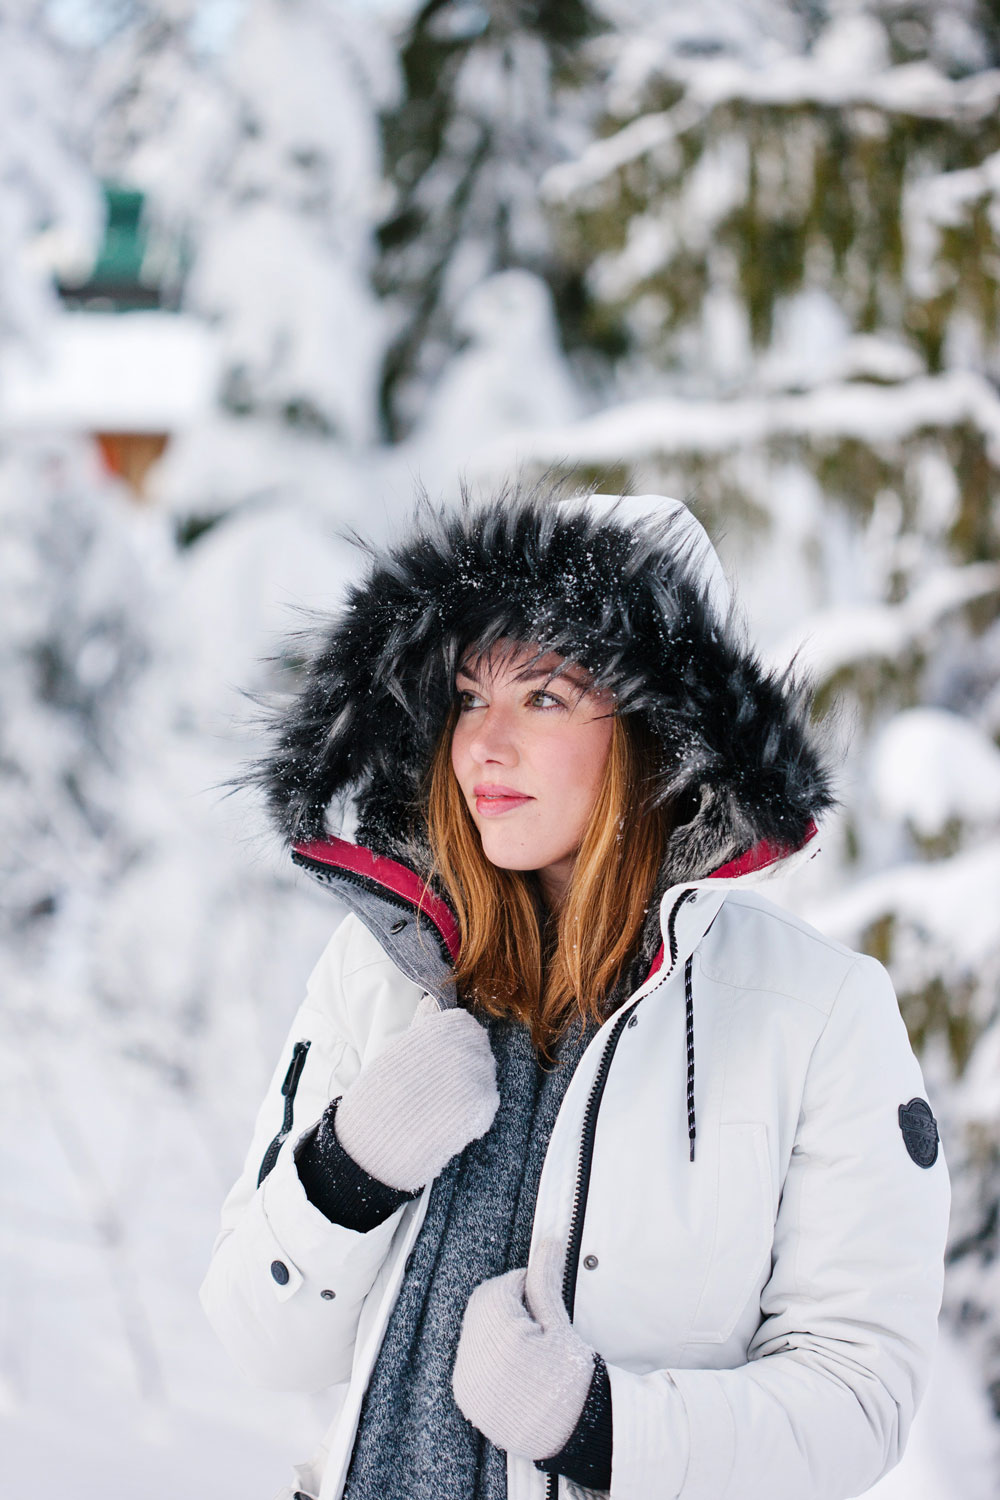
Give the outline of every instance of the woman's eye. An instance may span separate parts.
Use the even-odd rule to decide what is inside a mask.
[[[472,708],[482,706],[482,701],[475,693],[470,690],[457,689],[457,696],[460,712],[464,712]]]
[[[530,701],[534,706],[543,708],[560,707],[564,707],[563,701],[551,693],[543,690],[539,690],[531,694]]]

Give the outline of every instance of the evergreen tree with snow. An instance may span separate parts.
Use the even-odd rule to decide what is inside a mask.
[[[545,280],[568,317],[576,284],[555,251],[536,188],[544,170],[584,143],[596,102],[583,85],[581,47],[607,25],[596,8],[586,0],[507,0],[498,4],[473,0],[424,0],[404,29],[399,42],[402,96],[383,116],[385,167],[392,198],[380,225],[376,283],[388,303],[392,331],[382,373],[382,415],[391,439],[406,435],[423,414],[427,395],[470,335],[462,309],[470,294],[494,273],[522,269]]]
[[[382,320],[370,286],[373,218],[380,188],[376,109],[390,98],[395,77],[390,53],[375,26],[358,12],[320,0],[250,0],[240,7],[207,8],[189,0],[170,6],[138,0],[123,12],[96,61],[91,85],[98,116],[93,159],[102,174],[145,191],[151,216],[186,246],[183,307],[213,323],[224,346],[222,406],[235,426],[214,433],[243,480],[249,467],[237,465],[240,436],[266,466],[268,450],[297,435],[356,453],[374,437]]]
[[[219,331],[227,373],[219,409],[174,440],[142,506],[104,472],[85,431],[15,432],[0,388],[0,699],[0,915],[3,1045],[0,1049],[6,1207],[19,1233],[3,1247],[3,1273],[20,1288],[0,1373],[11,1422],[3,1456],[15,1488],[35,1482],[39,1433],[85,1431],[95,1472],[141,1470],[149,1494],[175,1495],[197,1468],[216,1488],[258,1481],[270,1421],[283,1465],[288,1427],[311,1435],[307,1415],[290,1400],[280,1411],[227,1385],[193,1292],[217,1222],[219,1190],[243,1147],[246,1102],[260,1089],[311,962],[337,920],[337,909],[297,886],[291,867],[249,842],[250,811],[223,797],[221,786],[253,747],[237,689],[283,685],[288,664],[264,661],[293,621],[288,603],[334,604],[347,567],[329,533],[364,484],[356,458],[373,433],[380,322],[367,278],[378,161],[375,113],[366,91],[380,64],[359,20],[321,3],[203,7],[177,5],[7,6],[0,20],[0,360],[17,338],[20,356],[43,367],[52,328],[89,312],[60,313],[53,279],[82,280],[104,229],[101,177],[144,192],[154,226],[149,245],[181,245],[186,255],[154,269]],[[50,1443],[50,1485],[90,1494],[75,1443]],[[204,28],[225,11],[238,25],[225,40]],[[100,407],[100,377],[90,372],[94,408]],[[93,1379],[66,1382],[65,1371],[84,1369]]]
[[[6,421],[12,359],[45,363],[58,308],[54,274],[85,270],[96,252],[102,221],[102,200],[79,140],[79,59],[50,29],[46,6],[25,1],[6,7],[0,18],[0,314],[0,583],[4,627],[0,642],[0,813],[5,829],[0,865],[1,910],[8,939],[9,979],[21,960],[38,963],[37,939],[48,932],[72,882],[70,849],[84,866],[115,819],[109,784],[116,758],[115,729],[121,689],[133,677],[144,648],[114,574],[122,546],[109,538],[109,528],[77,445],[18,431]],[[78,567],[99,557],[92,577],[84,582]]]
[[[4,269],[0,284],[0,349],[10,348],[11,343],[37,340],[57,307],[52,272],[85,270],[95,252],[103,223],[103,203],[85,154],[86,107],[80,105],[81,60],[52,29],[48,6],[38,0],[10,0],[0,12],[0,256]]]
[[[608,111],[598,138],[575,160],[552,169],[543,183],[567,259],[584,286],[583,336],[603,357],[618,402],[594,417],[524,444],[540,464],[571,458],[596,474],[620,456],[619,480],[690,498],[727,547],[759,626],[782,661],[806,637],[800,659],[819,680],[821,706],[837,700],[853,731],[841,819],[830,832],[826,869],[812,876],[809,916],[888,963],[940,1110],[957,1188],[948,1311],[973,1334],[999,1411],[1000,1120],[994,1091],[1000,1035],[1000,946],[995,915],[1000,876],[1000,80],[996,10],[977,3],[873,4],[656,7],[624,27],[602,54]]]

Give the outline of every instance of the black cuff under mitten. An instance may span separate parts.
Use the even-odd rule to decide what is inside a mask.
[[[383,1222],[402,1204],[419,1196],[419,1192],[408,1192],[390,1187],[368,1173],[343,1149],[336,1135],[335,1118],[339,1098],[329,1104],[315,1129],[296,1149],[295,1159],[299,1177],[307,1197],[330,1221],[352,1230],[367,1232]]]
[[[535,1467],[543,1472],[558,1474],[587,1489],[605,1491],[610,1490],[612,1461],[612,1405],[610,1381],[604,1359],[595,1353],[595,1369],[581,1415],[576,1427],[561,1451],[550,1458],[536,1461]]]

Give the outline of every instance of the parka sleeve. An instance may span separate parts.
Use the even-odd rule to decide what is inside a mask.
[[[261,1108],[242,1173],[223,1203],[221,1227],[199,1296],[207,1316],[227,1351],[254,1384],[309,1393],[349,1378],[361,1309],[383,1266],[408,1204],[365,1234],[331,1222],[306,1196],[296,1169],[293,1150],[305,1132],[312,1129],[328,1103],[354,1080],[366,1055],[383,1039],[362,1024],[372,1016],[390,1014],[405,1024],[409,997],[401,989],[412,989],[414,1007],[421,991],[402,978],[388,959],[357,965],[356,920],[349,917],[339,926],[308,981],[306,998],[296,1015]],[[297,1046],[308,1043],[293,1100],[291,1126],[275,1155],[274,1144],[285,1123],[286,1097],[281,1091]],[[265,1157],[270,1168],[258,1183]]]
[[[902,1131],[898,1109],[925,1094],[888,975],[874,960],[860,957],[848,973],[810,1060],[794,1148],[782,1192],[773,1241],[772,1274],[761,1295],[762,1322],[751,1344],[748,1363],[732,1370],[674,1369],[638,1374],[609,1365],[614,1422],[611,1500],[824,1500],[843,1500],[864,1493],[901,1458],[913,1415],[929,1376],[942,1288],[950,1189],[942,1155],[926,1168],[910,1156]]]

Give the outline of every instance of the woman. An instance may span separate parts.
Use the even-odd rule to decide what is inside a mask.
[[[253,1379],[280,1388],[330,1391],[332,1422],[319,1455],[299,1469],[296,1494],[326,1500],[533,1500],[594,1490],[621,1500],[837,1500],[862,1493],[899,1458],[929,1367],[940,1295],[948,1190],[933,1119],[885,971],[766,901],[750,883],[813,853],[814,820],[832,801],[801,688],[765,672],[734,631],[718,558],[684,506],[654,497],[560,502],[539,491],[423,519],[407,541],[376,559],[309,664],[304,691],[282,719],[272,755],[256,772],[295,858],[352,908],[317,965],[258,1121],[245,1170],[227,1201],[202,1300],[222,1340]],[[330,807],[353,799],[356,843],[329,836]]]

